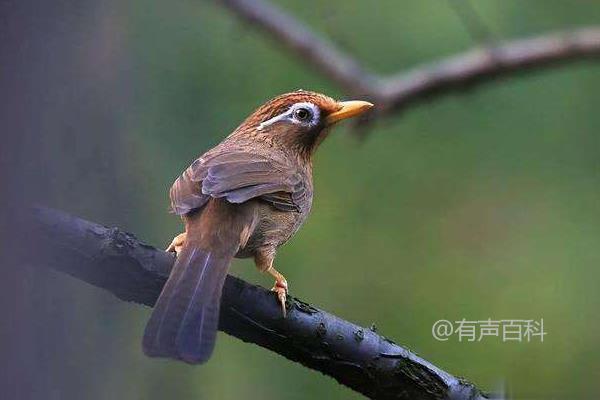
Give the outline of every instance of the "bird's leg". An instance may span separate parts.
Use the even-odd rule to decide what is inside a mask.
[[[286,317],[286,299],[288,290],[288,286],[287,281],[283,275],[272,266],[266,271],[270,274],[275,278],[275,283],[271,290],[275,292],[277,296],[282,309],[282,313],[284,318]]]
[[[271,289],[277,296],[278,301],[281,306],[283,317],[286,318],[286,301],[288,289],[288,283],[284,276],[273,267],[273,263],[275,252],[273,251],[259,251],[255,256],[255,262],[258,269],[263,272],[267,272],[275,278],[275,282],[273,288]]]
[[[175,236],[171,243],[166,249],[165,251],[170,252],[174,252],[177,254],[179,253],[185,243],[187,236],[187,234],[188,233],[184,232],[180,234],[176,236]]]

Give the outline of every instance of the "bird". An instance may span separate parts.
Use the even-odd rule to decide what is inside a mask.
[[[214,349],[219,316],[220,297],[229,266],[233,258],[253,258],[258,271],[270,274],[275,280],[272,290],[281,307],[282,317],[286,317],[287,280],[273,265],[278,247],[287,242],[306,220],[311,208],[313,197],[313,156],[318,146],[328,135],[333,125],[342,120],[362,114],[374,105],[366,101],[340,101],[316,92],[300,90],[280,95],[268,101],[253,112],[223,141],[196,159],[175,181],[170,189],[171,211],[181,217],[186,230],[174,238],[166,250],[177,253],[175,263],[147,323],[142,342],[144,353],[151,357],[164,357],[199,365],[209,359]]]

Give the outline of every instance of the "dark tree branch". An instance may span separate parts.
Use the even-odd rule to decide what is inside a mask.
[[[533,69],[537,69],[569,61],[600,57],[600,27],[590,27],[569,32],[553,33],[502,43],[489,48],[477,49],[445,59],[419,66],[411,70],[389,77],[381,77],[368,72],[353,58],[345,54],[288,14],[263,0],[219,0],[241,19],[260,29],[303,61],[310,64],[353,96],[364,96],[376,103],[378,110],[387,113],[398,112],[430,96],[440,95],[492,80],[499,77],[505,77]]]
[[[253,343],[277,353],[293,361],[332,377],[342,384],[371,398],[382,399],[485,399],[476,387],[443,371],[379,334],[346,321],[295,298],[289,298],[287,319],[282,318],[280,309],[272,293],[262,288],[228,275],[223,292],[219,329],[246,342]],[[38,227],[40,248],[31,255],[32,265],[50,267],[107,290],[123,300],[153,306],[171,269],[174,259],[173,255],[140,242],[132,235],[115,228],[109,228],[57,211],[44,208],[35,208],[33,224]]]

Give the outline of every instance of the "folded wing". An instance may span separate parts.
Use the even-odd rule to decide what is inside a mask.
[[[223,153],[205,156],[198,159],[176,180],[171,189],[171,206],[174,213],[181,215],[203,207],[210,197],[223,198],[232,203],[242,203],[254,198],[258,198],[281,210],[301,212],[308,207],[309,196],[308,189],[301,173],[297,167],[256,154],[241,151]]]

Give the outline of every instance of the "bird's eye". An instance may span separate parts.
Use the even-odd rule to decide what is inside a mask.
[[[293,114],[295,119],[296,119],[300,121],[307,121],[311,119],[312,115],[311,111],[306,108],[297,108],[299,109],[295,110]]]

